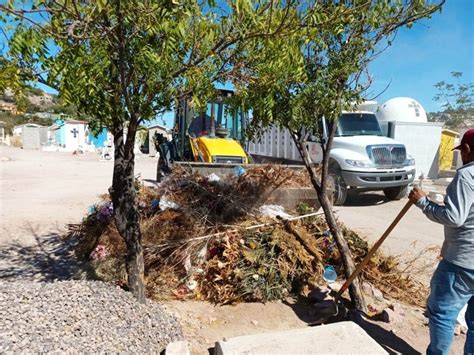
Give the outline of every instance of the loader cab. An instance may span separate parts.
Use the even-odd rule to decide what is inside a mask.
[[[243,134],[246,118],[242,111],[231,106],[227,101],[235,94],[230,90],[219,90],[216,99],[208,102],[205,112],[199,112],[193,107],[190,96],[184,98],[178,101],[175,113],[175,122],[173,134],[173,139],[176,151],[181,160],[188,161],[218,162],[247,163],[241,159],[243,152],[237,152],[236,147],[236,143],[240,148],[244,145]]]

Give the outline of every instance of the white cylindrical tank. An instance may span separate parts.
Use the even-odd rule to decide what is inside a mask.
[[[406,97],[396,97],[387,101],[378,108],[376,115],[382,130],[386,136],[388,133],[388,122],[392,121],[403,122],[410,122],[427,123],[427,117],[426,112],[419,102],[412,98]]]

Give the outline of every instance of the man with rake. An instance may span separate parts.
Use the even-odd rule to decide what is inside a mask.
[[[429,321],[430,343],[427,350],[427,354],[448,354],[453,339],[456,320],[460,311],[467,305],[467,309],[465,317],[468,328],[464,354],[474,354],[474,129],[470,129],[464,134],[460,145],[453,149],[460,150],[463,166],[458,169],[452,181],[447,188],[443,206],[429,200],[425,192],[416,187],[410,192],[409,197],[423,212],[430,220],[444,225],[444,231],[445,237],[441,252],[442,259],[433,275],[431,282],[431,292],[427,302],[427,308]]]

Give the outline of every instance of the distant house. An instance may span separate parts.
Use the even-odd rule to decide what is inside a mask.
[[[62,148],[67,151],[74,151],[87,145],[88,141],[87,122],[78,120],[70,120],[66,121],[62,120],[56,120],[54,124],[51,126],[49,128],[48,138],[51,145],[55,145]]]
[[[22,113],[22,112],[18,110],[16,105],[13,103],[6,102],[2,101],[0,101],[0,112],[9,113],[13,115],[17,115]]]

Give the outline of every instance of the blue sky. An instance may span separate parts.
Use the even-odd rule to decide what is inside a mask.
[[[369,68],[374,81],[371,90],[375,94],[379,93],[390,83],[389,87],[381,96],[376,99],[380,104],[391,98],[399,96],[407,96],[416,99],[429,112],[439,111],[441,104],[433,100],[436,90],[433,85],[441,80],[450,80],[450,72],[455,71],[463,72],[463,82],[474,82],[474,0],[447,0],[442,12],[434,14],[430,20],[424,20],[414,25],[412,29],[404,28],[399,31],[391,47],[373,62]]]

